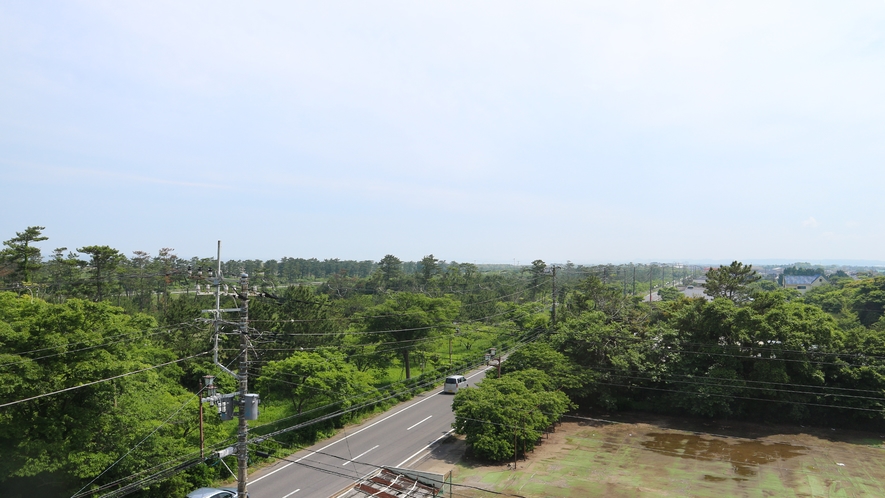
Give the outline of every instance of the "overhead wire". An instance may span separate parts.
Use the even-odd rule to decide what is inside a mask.
[[[717,377],[705,377],[697,375],[679,374],[668,372],[660,375],[664,376],[703,379],[706,378],[712,380],[731,382],[741,382],[753,384],[758,384],[775,385],[791,387],[805,387],[813,389],[826,389],[847,391],[854,392],[862,392],[885,395],[885,390],[856,389],[852,388],[845,388],[832,386],[777,382],[753,380],[747,379],[732,379]],[[592,366],[592,370],[600,370],[618,372],[623,372],[623,370],[598,366]],[[834,393],[827,393],[828,395],[839,396],[842,394]],[[810,391],[797,391],[802,393],[815,394]],[[647,372],[651,375],[658,375],[653,372]],[[873,399],[881,399],[885,400],[885,398],[870,398]]]
[[[601,385],[606,385],[630,389],[638,389],[678,393],[684,395],[690,395],[700,397],[719,397],[733,399],[740,399],[797,405],[814,406],[828,408],[883,413],[884,409],[875,409],[843,406],[785,400],[760,398],[732,395],[725,395],[713,393],[699,393],[693,392],[634,385],[617,384],[610,382],[594,381],[594,384]]]
[[[702,379],[699,381],[675,380],[662,377],[656,380],[647,377],[626,375],[617,373],[611,373],[613,376],[635,380],[646,380],[658,383],[671,383],[697,385],[708,387],[718,387],[730,389],[772,391],[777,393],[810,395],[818,397],[834,397],[859,399],[879,401],[885,404],[885,397],[875,398],[875,397],[828,393],[815,393],[815,392],[768,388],[764,387],[744,386],[737,384],[741,379],[734,379],[732,384],[712,382],[725,379],[707,377],[711,382]],[[703,396],[706,393],[696,393]]]
[[[149,329],[121,334],[114,336],[102,338],[103,339],[111,339],[111,341],[99,344],[90,345],[86,347],[38,357],[36,358],[24,358],[18,361],[4,363],[0,364],[0,368],[25,362],[38,360],[102,347],[115,344],[129,340],[129,338],[115,339],[141,334],[157,329],[164,329],[145,335],[138,335],[135,339],[153,336],[179,330],[193,324],[189,322],[184,322],[168,327],[153,327]],[[0,351],[0,354],[20,356],[55,349],[80,345],[88,343],[93,341],[78,341],[80,342],[69,343],[46,347],[23,352],[6,352]]]
[[[157,468],[179,460],[181,460],[195,454],[200,454],[202,451],[197,451],[169,460],[163,464],[159,464],[127,477],[118,480],[111,483],[107,483],[94,490],[83,493],[82,494],[83,488],[71,498],[76,498],[84,496],[88,496],[107,488],[115,486],[120,483],[143,474]],[[127,485],[126,488],[137,489],[138,487],[147,483],[155,481],[166,476],[165,474],[172,470],[180,471],[185,469],[178,466],[172,466],[165,469],[134,484]],[[162,424],[151,433],[148,437],[154,433],[166,423],[186,406],[194,398],[189,398],[183,406],[181,407]],[[235,437],[228,437],[228,438],[214,444],[215,445],[210,445],[210,448],[219,448],[228,444],[228,442],[235,440]],[[238,355],[226,365],[228,369],[235,362],[238,360],[240,355]],[[196,397],[209,386],[205,386],[197,393]],[[195,464],[197,464],[205,460],[203,459],[197,459]],[[100,475],[91,481],[93,482],[98,479]],[[113,495],[117,492],[106,495],[107,496]],[[132,448],[127,454],[133,450],[136,448]],[[108,471],[108,467],[102,474]],[[119,462],[119,460],[112,465],[112,466]],[[139,445],[145,440],[148,438],[145,438]]]
[[[139,447],[152,436],[158,432],[163,427],[169,423],[169,421],[179,413],[196,398],[199,398],[203,391],[207,388],[205,386],[194,395],[189,396],[187,400],[176,410],[159,425],[132,447],[125,453],[89,482],[78,490],[74,495],[76,495],[91,485],[123,460]]]
[[[392,313],[381,315],[356,315],[349,317],[316,318],[312,319],[250,319],[248,323],[308,323],[333,321],[344,322],[382,318],[386,318],[404,316],[408,316],[425,312],[421,310],[416,311],[409,311],[398,313]],[[542,286],[544,284],[537,284],[503,296],[498,296],[488,300],[471,303],[461,303],[461,307],[472,306],[476,306],[498,301],[503,302],[507,298],[524,293],[532,289]]]
[[[0,363],[0,368],[2,368],[32,361],[43,360],[47,358],[53,358],[57,356],[63,356],[68,354],[77,353],[119,344],[133,339],[127,338],[116,341],[112,341],[76,349],[72,349],[68,351],[31,358],[22,358],[21,360],[4,363]],[[145,335],[140,335],[134,339],[136,340],[157,335],[170,333],[177,330],[182,330],[184,327],[173,328]],[[69,345],[64,345],[54,346],[51,348],[43,348],[43,350],[61,348]],[[20,355],[23,353],[0,353],[6,355]],[[75,344],[83,344],[89,341],[83,341]],[[133,334],[138,334],[141,332],[134,332]]]
[[[288,457],[282,457],[270,454],[268,455],[272,458],[289,462],[314,470],[327,474],[351,479],[350,475],[339,471],[304,463],[305,459],[295,460]],[[335,455],[331,453],[320,451],[312,451],[312,453],[330,457],[339,460],[343,460],[367,467],[378,469],[382,469],[386,466],[379,465],[357,460],[349,459]],[[511,494],[465,484],[458,484],[451,482],[440,482],[443,484],[482,491],[501,496],[511,496],[517,498],[526,498],[521,495]],[[308,450],[309,448],[298,445],[300,450]],[[313,462],[319,466],[323,462]],[[280,443],[287,447],[284,443]]]
[[[382,401],[403,395],[407,393],[427,387],[434,384],[439,380],[431,379],[430,381],[426,381],[409,388],[372,400],[366,402],[359,406],[354,407],[318,417],[265,435],[257,439],[261,440],[298,429],[351,412]],[[303,415],[301,414],[295,414],[254,428],[253,431],[259,428],[275,424],[287,420]],[[511,352],[536,339],[540,334],[540,332],[530,339],[516,344],[511,348]],[[334,406],[337,402],[313,409],[305,414]],[[474,366],[480,364],[475,362]]]
[[[122,374],[94,381],[89,382],[59,390],[9,402],[0,404],[0,408],[2,408],[58,394],[75,390],[105,382],[121,378],[151,370],[178,363],[209,354],[211,351],[200,353],[183,358],[148,367]]]

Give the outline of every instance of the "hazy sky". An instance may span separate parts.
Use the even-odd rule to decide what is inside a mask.
[[[163,2],[10,1],[0,2],[0,241],[31,225],[45,225],[44,256],[58,246],[110,245],[125,252],[173,247],[180,256],[212,256],[219,238],[226,258],[308,257],[377,260],[389,253],[411,261],[431,253],[440,259],[474,262],[604,262],[782,258],[786,261],[832,259],[885,259],[885,0],[816,1],[398,2]]]

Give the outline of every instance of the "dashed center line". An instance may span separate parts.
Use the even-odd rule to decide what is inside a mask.
[[[413,428],[430,419],[431,417],[432,419],[432,415],[431,415],[413,425],[406,429],[407,431],[412,429]]]
[[[371,451],[379,447],[381,445],[375,445],[375,446],[357,456],[350,460],[341,465],[343,466],[346,465],[360,458]]]
[[[299,488],[288,494],[282,497],[283,498],[287,498],[296,493],[300,491],[300,488]]]

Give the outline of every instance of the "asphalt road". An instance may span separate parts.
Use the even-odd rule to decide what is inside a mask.
[[[353,427],[335,437],[292,455],[286,460],[265,468],[249,476],[247,488],[251,498],[326,498],[381,466],[406,467],[429,451],[429,446],[449,435],[454,418],[451,407],[454,395],[442,393],[441,389],[422,394],[359,426]],[[487,368],[466,375],[471,386],[484,378]]]

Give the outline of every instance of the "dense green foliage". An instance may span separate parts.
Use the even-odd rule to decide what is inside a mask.
[[[214,308],[215,262],[205,259],[182,260],[166,247],[153,256],[138,250],[130,259],[108,245],[89,245],[72,252],[59,247],[44,261],[39,250],[42,227],[31,227],[7,242],[0,256],[0,279],[10,292],[0,292],[0,381],[0,439],[5,457],[0,465],[0,491],[5,496],[71,496],[79,490],[139,483],[135,496],[175,497],[230,474],[212,453],[231,444],[237,423],[220,421],[216,408],[204,403],[206,460],[199,458],[199,391],[202,375],[215,375],[219,393],[235,392],[236,380],[212,362],[215,331],[207,309]],[[234,308],[242,305],[235,277],[249,271],[254,289],[249,299],[250,391],[261,394],[261,416],[250,425],[253,437],[284,431],[260,446],[274,452],[282,445],[301,445],[329,435],[345,424],[434,386],[446,375],[479,363],[490,346],[501,349],[530,338],[548,323],[549,294],[539,292],[537,302],[530,298],[539,283],[516,269],[484,269],[472,264],[441,261],[431,255],[416,264],[388,255],[378,262],[319,261],[284,258],[280,261],[230,261],[222,264],[221,307]],[[219,323],[218,362],[235,371],[240,353],[236,313],[229,313]]]
[[[553,390],[553,382],[544,372],[534,369],[526,369],[507,374],[498,379],[488,378],[476,388],[460,390],[455,396],[452,407],[457,417],[454,426],[457,433],[465,435],[467,444],[478,457],[494,461],[505,460],[532,450],[546,429],[573,406],[564,392]]]
[[[549,339],[549,344],[564,355],[586,377],[580,388],[566,390],[580,406],[613,409],[638,409],[712,417],[736,417],[757,420],[855,426],[882,427],[885,413],[885,359],[880,351],[885,335],[882,316],[885,309],[885,276],[821,287],[803,297],[792,291],[752,291],[751,278],[726,293],[736,300],[723,297],[712,300],[682,298],[657,304],[653,309],[642,303],[624,303],[625,313],[608,302],[610,312],[600,311],[598,305],[567,316]]]
[[[480,361],[488,348],[513,349],[500,377],[456,395],[457,430],[466,435],[474,453],[495,461],[530,450],[543,430],[569,408],[634,409],[698,416],[884,428],[885,419],[885,278],[870,273],[857,280],[845,273],[829,275],[830,283],[802,294],[777,288],[775,274],[759,280],[750,267],[737,263],[708,272],[707,289],[716,299],[686,299],[674,287],[698,274],[683,266],[635,265],[584,267],[568,264],[556,267],[557,323],[551,320],[554,269],[539,259],[524,268],[447,262],[430,255],[412,263],[387,254],[377,262],[301,259],[229,261],[222,264],[222,308],[242,305],[230,277],[250,273],[250,386],[262,396],[261,416],[252,426],[256,437],[303,425],[262,444],[269,451],[282,444],[306,444],[359,417],[402,399]],[[0,406],[0,440],[5,457],[0,464],[0,491],[6,496],[71,495],[82,487],[122,484],[188,463],[189,469],[144,483],[137,496],[175,496],[229,475],[210,452],[230,444],[236,424],[221,421],[209,406],[204,421],[208,459],[199,459],[198,392],[202,375],[215,374],[220,392],[233,392],[236,382],[210,360],[215,329],[204,310],[214,307],[215,262],[205,258],[180,259],[167,247],[152,256],[140,250],[127,257],[108,245],[89,245],[72,252],[61,246],[44,259],[37,244],[45,241],[41,227],[30,227],[6,241],[0,255],[0,279],[7,291],[0,294]],[[226,315],[219,325],[219,362],[234,369],[240,352],[234,315]],[[649,305],[646,298],[657,288],[664,301]]]
[[[176,363],[164,367],[5,407],[0,410],[0,444],[4,449],[0,472],[3,478],[41,476],[40,485],[52,489],[76,491],[78,481],[92,479],[120,457],[122,448],[132,448],[132,452],[106,475],[108,481],[138,472],[168,455],[181,453],[197,444],[196,398],[180,385],[185,371]],[[177,358],[151,338],[158,332],[155,320],[147,315],[130,315],[108,304],[75,300],[54,304],[9,293],[0,293],[0,398],[5,403],[67,389],[172,361]],[[156,488],[167,491],[182,483],[184,475]],[[140,445],[136,444],[165,420],[162,429]]]
[[[726,298],[738,303],[746,302],[749,298],[750,285],[761,279],[752,268],[752,265],[744,265],[738,261],[734,261],[728,266],[721,266],[717,269],[712,269],[707,272],[707,277],[705,287],[705,293],[710,296],[715,298],[720,297]]]

